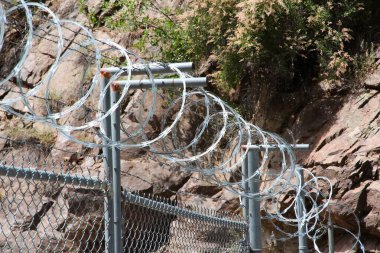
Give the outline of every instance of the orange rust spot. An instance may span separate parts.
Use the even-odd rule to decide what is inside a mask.
[[[104,71],[100,71],[101,75],[106,78],[110,78],[111,76],[112,75],[108,72]]]
[[[245,151],[247,148],[247,146],[246,145],[242,145],[241,148],[241,149]]]
[[[120,92],[121,90],[121,86],[119,84],[113,83],[112,82],[111,87],[112,91],[116,92]]]

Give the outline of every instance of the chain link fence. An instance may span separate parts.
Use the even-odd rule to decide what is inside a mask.
[[[107,184],[103,181],[96,177],[86,177],[79,174],[68,172],[63,164],[45,163],[46,170],[33,168],[32,165],[42,165],[37,161],[24,160],[5,164],[0,162],[0,252],[104,252],[105,243],[104,232],[104,226],[105,222],[103,214],[104,206],[104,200]],[[84,174],[84,169],[76,169]]]
[[[124,211],[125,245],[124,249],[128,249],[132,252],[240,252],[249,252],[245,245],[245,236],[247,229],[247,225],[235,216],[228,217],[227,214],[219,214],[211,210],[194,206],[182,206],[181,203],[158,197],[137,195],[130,192],[125,191],[123,192],[125,202]],[[143,240],[137,239],[135,238],[143,238]]]
[[[110,194],[108,182],[102,179],[92,171],[78,167],[74,169],[67,170],[64,164],[58,164],[27,160],[18,161],[14,158],[7,161],[0,161],[0,252],[105,252],[112,241],[105,232],[113,224],[106,219],[105,210],[109,210],[108,202]],[[125,252],[249,252],[245,242],[247,225],[236,217],[231,217],[201,207],[191,206],[184,206],[177,202],[164,198],[151,195],[138,194],[123,190],[122,202],[123,246]]]

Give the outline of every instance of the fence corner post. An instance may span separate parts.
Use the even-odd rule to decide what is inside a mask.
[[[113,253],[114,251],[113,221],[113,198],[107,190],[104,202],[104,206],[105,214],[104,212],[105,232],[105,253]],[[108,146],[109,140],[106,139],[112,139],[111,128],[111,117],[109,116],[102,120],[102,126],[104,130],[104,133],[107,138],[103,138],[102,142],[104,146],[102,149],[103,153],[104,177],[110,183],[112,183],[113,174],[112,165],[112,151]],[[108,82],[109,82],[110,74],[106,72],[101,72],[100,78],[100,82],[101,90],[105,92],[105,96],[102,102],[102,110],[104,113],[110,110],[111,105],[110,88],[106,89]]]
[[[121,169],[120,152],[120,148],[114,144],[120,142],[120,132],[121,116],[120,107],[117,107],[111,114],[111,132],[113,145],[112,146],[112,166],[113,176],[112,181],[113,203],[113,217],[114,241],[114,252],[118,253],[123,251],[123,244],[122,225],[121,204],[122,200],[121,195]],[[118,89],[112,84],[110,87],[111,91],[111,106],[117,103],[120,98],[120,90]]]

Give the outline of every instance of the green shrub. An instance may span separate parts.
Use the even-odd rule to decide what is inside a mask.
[[[192,60],[197,62],[206,60],[211,54],[217,56],[219,69],[214,75],[227,89],[238,85],[244,76],[253,72],[265,76],[270,76],[272,81],[277,80],[275,85],[286,89],[293,85],[303,85],[312,81],[326,79],[333,80],[345,78],[355,68],[359,43],[367,38],[365,32],[378,21],[379,1],[373,0],[201,0],[192,1],[188,6],[175,9],[163,8],[159,9],[151,0],[117,0],[103,2],[102,11],[105,15],[89,15],[94,25],[102,25],[127,31],[140,31],[141,35],[134,46],[142,49],[148,45],[159,47],[161,60],[168,61]],[[152,10],[159,14],[152,15]]]
[[[211,53],[217,55],[221,65],[221,78],[233,87],[237,85],[248,69],[274,75],[281,85],[286,85],[299,76],[312,71],[317,73],[312,77],[332,79],[342,78],[353,62],[352,54],[348,46],[353,39],[354,29],[365,18],[366,12],[363,3],[359,1],[343,0],[336,1],[296,0],[248,0],[244,1],[228,0],[206,0],[207,5],[197,5],[187,18],[187,30],[192,34],[198,34],[192,31],[201,31],[203,39],[199,41],[199,36],[188,36],[198,40],[189,42],[195,47],[192,53],[207,55]],[[203,48],[208,51],[199,52],[195,50],[203,47],[199,43],[209,46]],[[302,63],[309,63],[310,71],[306,70]],[[204,22],[194,22],[202,19]],[[305,80],[306,76],[299,79]]]
[[[125,0],[103,1],[98,12],[90,9],[87,1],[81,0],[80,4],[82,12],[86,13],[90,22],[93,27],[105,26],[112,29],[117,29],[129,33],[137,33],[138,37],[133,46],[138,49],[144,50],[149,45],[155,46],[160,48],[160,60],[169,61],[181,61],[187,59],[188,55],[187,44],[187,31],[182,29],[181,25],[177,22],[176,15],[180,15],[181,11],[168,8],[158,8],[153,1],[145,0]]]

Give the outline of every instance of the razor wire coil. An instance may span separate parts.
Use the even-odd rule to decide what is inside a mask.
[[[282,237],[276,239],[282,240],[299,236],[297,232],[286,231],[272,221],[280,222],[291,227],[297,227],[298,223],[307,224],[306,235],[313,241],[315,249],[320,252],[316,242],[322,237],[323,230],[319,229],[322,214],[328,211],[328,206],[332,197],[332,186],[329,178],[316,176],[304,168],[308,179],[302,187],[291,181],[297,178],[294,149],[278,135],[265,131],[247,121],[226,103],[216,96],[201,88],[191,90],[187,89],[186,80],[190,75],[169,64],[157,63],[169,69],[171,73],[182,81],[183,87],[167,92],[157,88],[156,77],[149,67],[150,63],[145,61],[135,53],[108,39],[97,39],[90,30],[78,22],[70,20],[59,19],[56,14],[43,4],[18,0],[15,5],[9,0],[0,5],[0,53],[6,54],[4,49],[14,44],[11,34],[15,30],[22,34],[23,39],[15,54],[17,59],[0,80],[0,90],[9,90],[10,85],[17,96],[9,98],[5,97],[0,100],[0,109],[27,121],[43,123],[56,130],[70,140],[90,148],[116,147],[122,150],[137,149],[146,149],[153,159],[163,159],[179,165],[185,172],[202,174],[211,182],[245,198],[259,198],[264,201],[264,219],[269,220]],[[58,74],[71,59],[79,56],[83,61],[83,76],[92,75],[88,80],[83,79],[76,85],[83,88],[74,101],[55,108],[51,102],[51,97]],[[279,147],[277,154],[281,160],[276,173],[270,173],[265,164],[270,158],[269,148],[264,148],[259,169],[251,176],[242,181],[240,168],[249,151],[243,148],[252,144],[275,145]],[[26,88],[23,78],[29,58],[32,54],[37,39],[43,40],[50,45],[51,64],[40,80]],[[107,135],[102,125],[103,120],[127,103],[132,98],[134,103],[125,110],[121,126],[125,138],[114,143]],[[107,92],[119,79],[127,82],[121,89],[120,97],[107,112],[103,110],[102,104]],[[132,95],[131,82],[134,77],[133,70],[142,66],[145,71],[144,77],[151,82],[151,89],[140,90]],[[262,180],[260,193],[254,194],[244,191],[243,184],[258,177]],[[110,62],[114,63],[123,58],[123,66],[115,73],[107,77],[103,70]],[[304,213],[297,212],[298,205],[295,199],[303,192],[311,207],[303,206]],[[294,197],[287,207],[281,208],[279,196],[295,191]],[[90,108],[84,120],[73,123],[67,119],[85,109]],[[75,136],[79,131],[106,141],[104,142],[84,140]],[[43,110],[38,111],[32,106],[36,99],[40,100]],[[22,113],[14,108],[17,103],[21,103],[28,112]],[[330,189],[327,195],[322,193],[321,183],[328,184]],[[150,125],[157,117],[159,122],[156,128],[152,130]],[[363,250],[359,237],[346,230],[352,235]],[[106,80],[106,87],[101,87],[101,80]],[[184,131],[192,132],[186,135]],[[163,104],[164,110],[159,109]]]

